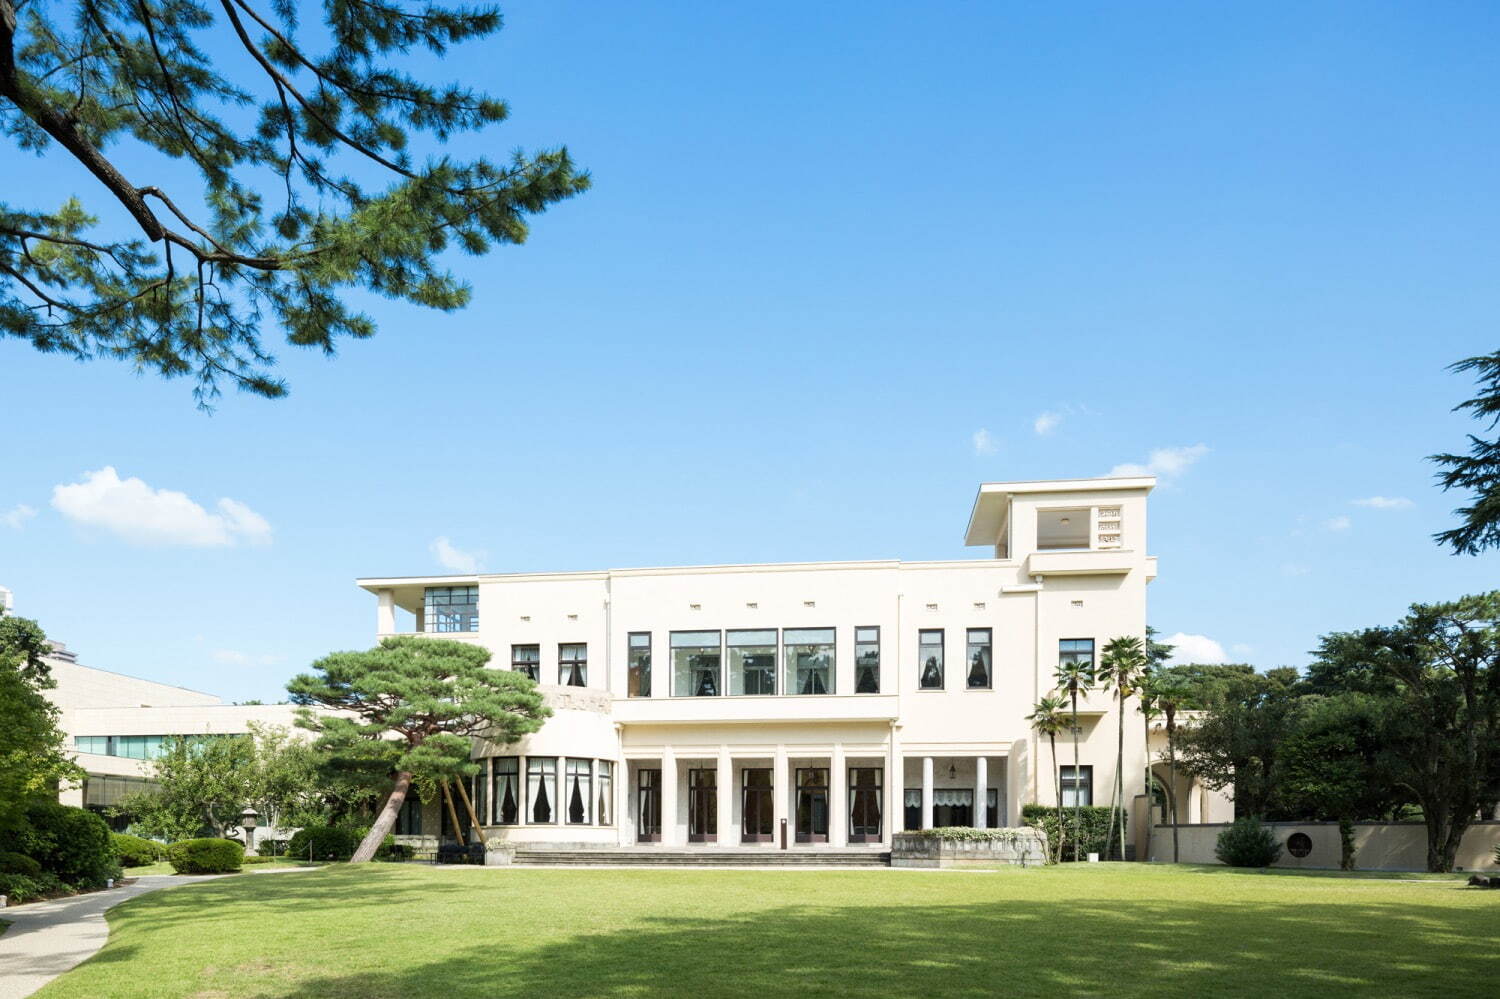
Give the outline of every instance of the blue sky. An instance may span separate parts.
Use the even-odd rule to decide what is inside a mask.
[[[1449,411],[1472,387],[1445,364],[1496,347],[1500,66],[1491,51],[1500,9],[1480,4],[1051,5],[1047,4],[592,4],[506,3],[507,28],[496,40],[453,52],[436,70],[508,98],[514,111],[490,152],[564,142],[595,177],[595,189],[536,220],[529,244],[454,264],[476,287],[473,305],[451,316],[375,300],[381,333],[335,359],[279,350],[293,395],[279,402],[229,395],[211,417],[194,410],[187,383],[137,377],[112,361],[83,365],[0,341],[0,585],[90,664],[242,698],[275,698],[286,678],[326,651],[370,644],[375,604],[354,578],[442,571],[437,538],[493,571],[822,559],[977,557],[961,540],[975,485],[984,480],[1094,475],[1153,460],[1164,473],[1152,507],[1152,624],[1258,665],[1303,664],[1319,633],[1389,621],[1410,604],[1494,586],[1497,557],[1453,558],[1430,543],[1458,500],[1435,490],[1424,454],[1460,447],[1471,422]],[[46,206],[74,193],[107,212],[100,190],[69,160],[0,158],[6,199]],[[126,168],[159,169],[121,146]]]

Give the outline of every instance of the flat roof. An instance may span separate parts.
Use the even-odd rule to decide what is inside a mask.
[[[1141,490],[1150,491],[1156,484],[1156,476],[1112,476],[1089,478],[982,483],[976,495],[965,536],[965,544],[969,546],[992,545],[1000,535],[1007,516],[1011,497],[1019,495],[1032,495]]]

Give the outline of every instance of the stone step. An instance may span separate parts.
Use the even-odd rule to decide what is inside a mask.
[[[784,851],[668,851],[523,849],[516,852],[513,863],[523,865],[614,866],[665,867],[688,866],[793,866],[877,868],[890,866],[890,854],[886,852]]]

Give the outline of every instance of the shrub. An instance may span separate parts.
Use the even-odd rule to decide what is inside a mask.
[[[242,865],[253,865],[275,863],[280,862],[281,858],[265,855],[247,856],[242,857]]]
[[[403,862],[410,861],[414,855],[414,850],[410,845],[394,843],[394,836],[388,836],[387,841],[377,850],[376,859],[394,862]]]
[[[301,829],[293,835],[287,845],[286,855],[290,858],[300,860],[349,861],[364,835],[361,830],[342,826],[309,826]]]
[[[140,867],[155,863],[165,857],[165,846],[155,841],[137,836],[120,833],[112,833],[110,839],[116,855],[125,867]]]
[[[483,865],[485,858],[485,846],[481,843],[460,844],[456,843],[444,843],[439,846],[437,853],[437,861],[441,864],[470,864]]]
[[[16,873],[0,873],[0,895],[5,895],[10,903],[22,903],[45,897],[71,893],[70,891],[56,876],[46,872],[42,872],[36,875],[28,875]]]
[[[270,857],[280,857],[286,855],[289,851],[288,846],[289,840],[280,838],[258,839],[255,846],[258,855]]]
[[[233,873],[239,871],[243,862],[244,850],[241,844],[233,840],[209,838],[184,840],[171,844],[167,849],[167,858],[177,874],[189,874]]]
[[[121,868],[110,840],[110,831],[102,818],[86,809],[64,806],[48,799],[37,799],[28,804],[25,815],[27,827],[15,836],[21,851],[40,863],[43,871],[52,873],[66,886],[89,889],[102,887],[107,879],[120,877]]]
[[[1217,858],[1226,865],[1233,867],[1258,868],[1268,867],[1280,857],[1282,849],[1271,830],[1262,825],[1258,819],[1253,817],[1244,817],[1237,820],[1219,835],[1215,852]]]
[[[1058,808],[1034,803],[1023,805],[1022,816],[1024,824],[1041,828],[1046,834],[1050,849],[1057,850],[1061,833],[1060,856],[1063,861],[1072,861],[1074,854],[1074,809],[1070,807],[1062,809],[1060,824]],[[1079,846],[1079,857],[1084,860],[1089,852],[1096,852],[1105,860],[1118,860],[1123,858],[1123,848],[1117,833],[1113,838],[1113,846],[1106,852],[1106,844],[1110,839],[1111,809],[1104,806],[1084,806],[1079,809],[1078,824],[1082,831]]]
[[[33,858],[23,854],[12,852],[0,851],[0,874],[11,874],[34,878],[42,872],[41,864]]]

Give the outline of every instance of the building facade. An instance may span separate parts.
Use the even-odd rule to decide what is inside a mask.
[[[1115,777],[1117,711],[1108,692],[1091,692],[1079,700],[1079,761],[1074,767],[1071,732],[1058,738],[1058,760],[1026,721],[1063,659],[1093,659],[1114,636],[1145,634],[1147,585],[1156,575],[1156,560],[1147,554],[1147,504],[1154,478],[1118,478],[983,484],[970,514],[965,543],[987,550],[984,559],[934,562],[872,561],[362,579],[357,584],[377,597],[377,637],[410,633],[475,643],[490,651],[492,667],[522,670],[538,680],[554,713],[541,730],[510,746],[477,742],[473,757],[484,768],[470,790],[487,838],[532,844],[888,848],[894,831],[942,826],[1019,826],[1023,803],[1055,801],[1059,775],[1065,802],[1109,804]],[[1140,792],[1146,755],[1138,715],[1131,711],[1124,764],[1127,799]],[[404,813],[402,832],[438,832],[416,826],[442,820],[431,806]]]

